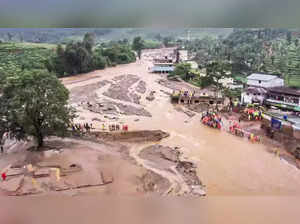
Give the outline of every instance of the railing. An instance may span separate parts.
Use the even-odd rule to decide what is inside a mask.
[[[283,104],[291,106],[299,106],[299,104],[294,103],[290,103],[283,101],[276,100],[270,99],[266,99],[267,102],[279,104]]]

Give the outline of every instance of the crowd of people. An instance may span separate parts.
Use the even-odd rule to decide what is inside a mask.
[[[249,122],[250,121],[255,120],[261,120],[262,118],[262,114],[261,110],[259,110],[252,108],[245,108],[244,113],[246,113],[248,117]]]
[[[91,124],[85,123],[83,124],[77,123],[75,124],[71,124],[72,131],[74,132],[78,131],[76,132],[90,132],[91,129],[94,129],[93,126],[92,122]]]
[[[217,128],[217,129],[221,129],[222,120],[221,116],[214,112],[207,112],[203,114],[201,119],[202,123],[210,127]]]
[[[92,123],[88,123],[80,124],[82,123],[77,123],[75,124],[71,124],[70,127],[71,127],[73,132],[85,133],[89,133],[92,129],[96,129],[96,127],[94,127]],[[101,126],[99,129],[103,131],[109,130],[110,131],[128,131],[128,125],[124,124],[123,125],[117,124],[109,124],[106,128],[106,126],[103,122]]]

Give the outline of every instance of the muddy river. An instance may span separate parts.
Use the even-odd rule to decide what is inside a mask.
[[[83,87],[101,80],[106,80],[110,81],[115,77],[125,74],[132,74],[137,76],[146,83],[147,87],[146,95],[152,90],[156,91],[154,100],[150,102],[141,97],[141,106],[151,113],[153,117],[129,116],[120,116],[118,122],[125,123],[129,125],[130,130],[153,129],[160,129],[170,133],[170,137],[163,140],[160,144],[179,147],[184,156],[195,161],[198,166],[198,173],[201,180],[206,186],[207,195],[296,195],[300,194],[300,171],[293,166],[285,162],[267,151],[265,146],[261,144],[253,144],[244,139],[240,139],[227,133],[209,128],[200,124],[200,113],[190,119],[186,114],[176,111],[170,102],[169,96],[161,91],[171,92],[171,90],[159,84],[157,80],[163,78],[155,74],[150,74],[148,70],[151,64],[147,59],[143,59],[134,63],[97,71],[87,74],[63,79],[63,83],[72,91],[73,88],[79,86]],[[102,116],[82,109],[79,115],[91,123],[93,117],[100,117]],[[107,88],[97,90],[97,93],[100,98],[107,98],[101,95]],[[99,122],[94,125],[100,128],[102,123]],[[128,105],[133,105],[133,103],[128,103]]]

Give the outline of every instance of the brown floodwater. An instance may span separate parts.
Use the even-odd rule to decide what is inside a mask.
[[[120,121],[129,124],[129,129],[160,129],[170,133],[170,137],[163,140],[159,144],[180,147],[184,157],[194,160],[197,164],[199,177],[206,186],[207,195],[204,199],[186,198],[168,198],[164,197],[154,198],[127,197],[123,198],[94,194],[87,196],[78,196],[72,197],[60,194],[32,196],[17,198],[0,197],[0,223],[10,224],[59,223],[148,223],[202,223],[226,223],[231,224],[250,223],[263,224],[270,223],[274,224],[281,223],[298,223],[300,183],[300,170],[269,153],[263,144],[252,144],[246,140],[235,137],[224,132],[209,128],[200,124],[200,115],[190,118],[183,113],[176,111],[169,101],[169,97],[159,90],[171,91],[155,82],[160,76],[147,73],[148,62],[142,61],[136,63],[111,68],[76,77],[63,79],[69,89],[78,86],[84,86],[100,80],[106,80],[122,74],[132,74],[139,75],[147,84],[147,94],[152,90],[156,91],[156,100],[149,102],[142,99],[142,103],[152,114],[152,118],[131,116],[121,116]],[[82,110],[79,114],[91,122],[94,117],[105,118],[101,115]],[[96,128],[101,127],[101,123],[95,123]],[[99,95],[104,90],[99,90]],[[135,122],[137,118],[141,120]]]
[[[156,99],[150,102],[142,98],[141,103],[152,115],[152,117],[120,116],[120,122],[128,123],[131,130],[152,129],[160,129],[170,133],[170,137],[160,142],[161,144],[180,147],[184,157],[192,159],[197,163],[199,177],[206,186],[207,195],[296,195],[300,194],[300,171],[296,168],[267,151],[265,146],[261,144],[254,144],[245,139],[241,139],[222,131],[217,130],[204,126],[200,122],[200,114],[190,118],[182,112],[176,111],[170,101],[168,96],[159,90],[172,91],[156,82],[161,76],[148,73],[149,61],[143,60],[132,64],[96,71],[86,75],[78,77],[64,79],[64,82],[76,81],[73,83],[65,85],[70,89],[77,86],[84,86],[100,80],[109,80],[116,76],[127,74],[132,74],[137,75],[147,83],[147,94],[154,89]],[[82,110],[80,115],[91,121],[93,117],[101,117],[101,115]],[[102,97],[101,93],[105,91],[107,87],[97,90],[97,94]],[[95,126],[101,126],[100,123]],[[138,117],[139,121],[135,121]],[[77,80],[84,80],[81,82]]]

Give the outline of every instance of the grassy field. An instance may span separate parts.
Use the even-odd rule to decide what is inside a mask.
[[[8,73],[12,73],[19,72],[25,69],[46,69],[44,64],[47,59],[55,52],[56,45],[52,44],[48,44],[26,43],[0,43],[0,72]]]

